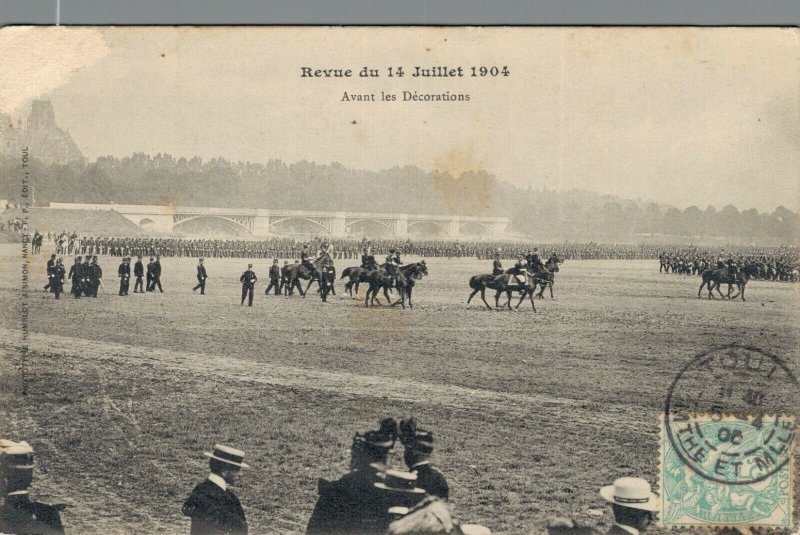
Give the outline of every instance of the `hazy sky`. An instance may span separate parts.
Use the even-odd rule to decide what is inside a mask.
[[[456,172],[480,167],[511,183],[558,189],[579,188],[670,203],[680,207],[734,204],[740,208],[774,209],[780,203],[796,211],[800,204],[800,31],[788,29],[654,29],[488,28],[484,29],[402,28],[166,28],[7,28],[0,31],[0,110],[17,116],[25,114],[32,98],[51,98],[59,125],[68,129],[85,156],[128,155],[137,151],[264,162],[275,157],[290,163],[304,159],[365,169],[379,169],[408,164]],[[402,97],[402,91],[468,93],[470,102],[341,102],[343,92],[380,94],[382,90]],[[510,77],[416,79],[409,76],[414,66],[508,66]],[[382,69],[380,79],[302,79],[302,67],[360,69],[363,65]],[[405,78],[386,78],[388,66],[404,66]]]

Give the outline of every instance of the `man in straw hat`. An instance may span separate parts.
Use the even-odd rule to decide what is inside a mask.
[[[417,486],[425,490],[428,494],[445,500],[449,499],[449,486],[443,473],[437,468],[431,464],[430,458],[434,446],[432,433],[418,428],[416,420],[412,417],[401,421],[399,428],[399,437],[405,448],[404,455],[404,460],[409,470],[417,474]]]
[[[638,535],[646,530],[653,520],[654,512],[658,510],[658,496],[651,491],[650,484],[642,478],[630,477],[623,477],[614,481],[613,485],[604,486],[600,490],[600,494],[607,502],[611,503],[615,522],[608,532],[609,535]]]
[[[383,480],[388,456],[395,443],[397,435],[397,422],[392,418],[387,418],[381,422],[379,430],[354,434],[351,450],[350,471],[336,481],[319,480],[318,487],[319,497],[307,526],[307,535],[335,534],[346,535],[364,535],[383,534],[391,519],[382,490],[373,485]]]
[[[244,511],[239,500],[228,487],[234,485],[241,469],[250,467],[243,462],[244,452],[226,445],[216,444],[211,452],[203,452],[208,458],[211,472],[206,480],[196,486],[184,504],[182,510],[183,514],[191,518],[190,535],[247,535],[248,527]]]
[[[64,533],[59,512],[64,506],[53,506],[30,500],[29,489],[32,482],[34,463],[32,447],[26,442],[16,442],[8,440],[0,440],[0,485],[2,485],[3,503],[0,507],[0,533],[58,535]]]

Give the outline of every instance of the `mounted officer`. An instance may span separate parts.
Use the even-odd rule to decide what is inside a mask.
[[[390,248],[387,256],[386,257],[385,267],[388,274],[394,278],[397,274],[399,268],[402,264],[399,254],[395,248]]]
[[[307,268],[313,272],[317,270],[316,269],[311,260],[311,255],[308,244],[304,244],[302,247],[301,256],[301,263]]]
[[[376,269],[377,265],[372,249],[370,242],[366,242],[366,244],[362,250],[361,263],[361,267],[368,270],[372,270]]]
[[[529,251],[527,256],[525,257],[529,270],[533,272],[539,271],[543,268],[543,264],[539,256],[538,248],[534,248],[533,251]]]
[[[492,274],[496,276],[503,274],[504,271],[501,263],[500,256],[501,250],[498,248],[495,253],[493,263]]]

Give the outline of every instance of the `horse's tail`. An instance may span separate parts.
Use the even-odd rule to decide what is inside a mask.
[[[353,268],[351,267],[346,267],[342,272],[340,279],[343,279],[350,276],[350,273]]]

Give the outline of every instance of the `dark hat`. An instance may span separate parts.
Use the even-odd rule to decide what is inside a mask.
[[[273,263],[277,264],[279,261],[277,258],[273,260]]]
[[[202,257],[198,259],[200,261],[198,262],[203,262],[204,260]]]
[[[245,454],[243,451],[232,447],[220,444],[215,444],[212,452],[204,452],[204,455],[210,458],[242,468],[249,468],[249,465],[243,462],[243,458]]]
[[[51,254],[51,258],[55,258],[56,256],[56,254]]]
[[[252,264],[250,264],[252,263],[248,264],[248,268],[252,268]]]

